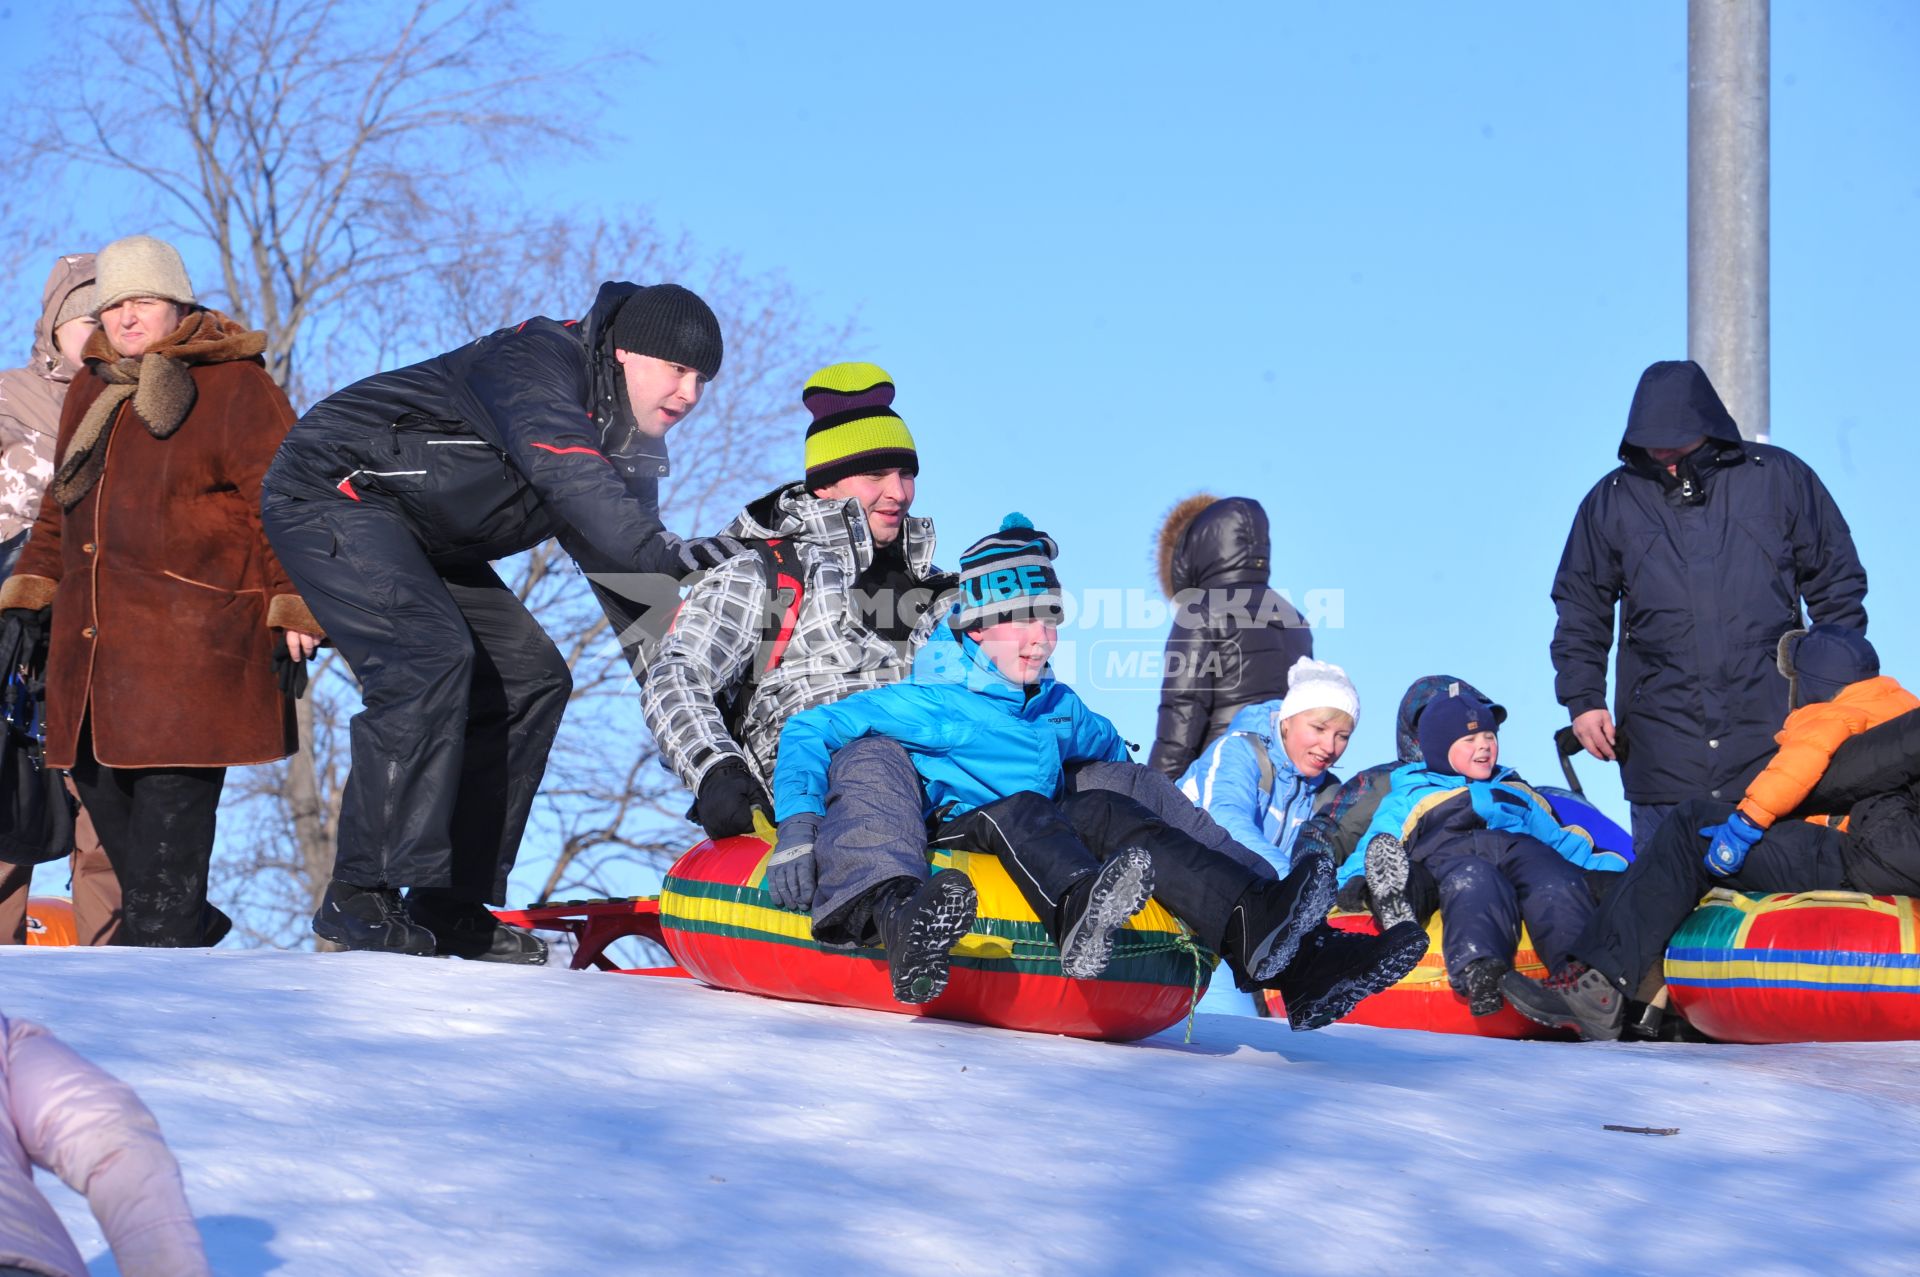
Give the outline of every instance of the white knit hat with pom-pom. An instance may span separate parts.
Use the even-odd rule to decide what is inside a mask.
[[[1355,688],[1341,667],[1302,656],[1289,670],[1288,689],[1278,716],[1282,721],[1312,709],[1328,708],[1344,711],[1358,726],[1359,714],[1359,699]]]

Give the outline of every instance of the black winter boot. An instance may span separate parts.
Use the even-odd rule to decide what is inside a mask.
[[[1111,958],[1115,933],[1153,894],[1153,875],[1150,855],[1145,848],[1129,846],[1106,860],[1090,878],[1074,885],[1062,912],[1059,947],[1062,973],[1072,979],[1092,979],[1103,973]]]
[[[1408,854],[1400,840],[1383,832],[1370,841],[1365,854],[1365,875],[1374,915],[1383,932],[1402,923],[1415,921],[1414,912],[1406,896],[1411,869]]]
[[[1291,1027],[1297,1031],[1319,1029],[1344,1017],[1365,998],[1393,986],[1417,965],[1428,949],[1427,932],[1417,924],[1409,921],[1376,936],[1346,932],[1323,924],[1315,928],[1301,944],[1293,961],[1265,986],[1281,993]]]
[[[1497,1013],[1505,1005],[1500,982],[1512,970],[1509,962],[1496,957],[1481,957],[1467,963],[1454,983],[1457,990],[1468,1001],[1470,1013],[1477,1018]]]
[[[1336,901],[1334,873],[1325,854],[1306,854],[1280,882],[1261,879],[1249,886],[1232,909],[1221,944],[1222,956],[1227,959],[1240,983],[1251,987],[1272,980],[1293,960],[1301,942],[1322,924]]]
[[[434,933],[410,919],[397,890],[363,887],[337,880],[331,880],[313,920],[313,930],[320,938],[354,950],[380,951],[430,957],[435,951]]]
[[[209,902],[203,904],[201,913],[202,929],[202,944],[206,947],[216,947],[232,930],[232,918],[219,908]]]
[[[950,975],[950,951],[971,930],[977,911],[977,892],[969,878],[960,870],[941,869],[890,909],[879,909],[879,927],[888,962],[893,995],[902,1004],[917,1005],[932,1001],[944,991]]]
[[[432,952],[440,956],[453,956],[471,960],[529,965],[545,965],[549,945],[529,930],[500,922],[483,903],[455,898],[437,890],[415,888],[407,895],[406,910],[415,923],[431,931],[435,941]]]

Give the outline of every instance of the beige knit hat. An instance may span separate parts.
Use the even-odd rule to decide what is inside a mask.
[[[154,297],[189,305],[194,304],[195,298],[185,267],[177,251],[168,243],[150,236],[136,235],[116,240],[101,250],[97,256],[93,311],[96,315],[119,302],[136,297]]]

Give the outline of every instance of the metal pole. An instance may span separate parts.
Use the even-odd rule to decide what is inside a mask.
[[[1705,369],[1746,438],[1764,441],[1770,436],[1769,273],[1769,0],[1688,0],[1688,355]]]

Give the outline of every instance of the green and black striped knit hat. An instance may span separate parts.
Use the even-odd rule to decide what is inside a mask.
[[[869,363],[853,362],[831,365],[814,374],[805,385],[801,399],[814,418],[807,432],[805,450],[805,485],[815,492],[849,476],[896,468],[917,475],[918,461],[914,441],[907,427],[891,406],[896,389],[887,371]]]
[[[972,544],[959,560],[960,610],[951,625],[963,633],[1005,620],[1032,616],[1059,622],[1063,609],[1062,587],[1052,562],[1058,553],[1057,543],[1048,535],[1035,529],[1025,515],[1012,512],[1003,520],[999,531]]]

